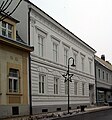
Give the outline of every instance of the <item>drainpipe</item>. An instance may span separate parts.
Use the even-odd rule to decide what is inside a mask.
[[[31,87],[32,89],[31,78],[31,61],[30,52],[29,54],[29,103],[30,115],[32,115],[32,90]],[[28,15],[28,44],[30,47],[30,16],[31,8],[29,8]]]

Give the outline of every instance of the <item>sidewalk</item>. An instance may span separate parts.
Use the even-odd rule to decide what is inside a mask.
[[[0,119],[1,120],[50,120],[60,117],[72,116],[73,115],[82,114],[90,112],[101,111],[99,110],[104,110],[112,108],[111,106],[104,106],[96,107],[98,106],[93,106],[89,108],[85,108],[85,111],[83,112],[80,111],[80,109],[70,110],[70,114],[67,113],[67,111],[63,111],[57,112],[40,114],[29,116],[14,117],[14,118]]]

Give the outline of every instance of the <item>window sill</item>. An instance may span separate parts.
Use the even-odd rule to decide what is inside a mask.
[[[8,93],[10,92],[6,93],[6,95],[13,95],[22,96],[24,94],[20,93]]]

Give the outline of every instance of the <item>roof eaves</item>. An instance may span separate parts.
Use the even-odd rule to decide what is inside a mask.
[[[58,22],[53,18],[41,9],[34,4],[28,0],[23,0],[29,3],[38,9],[50,18],[63,28],[68,32],[79,40],[81,41],[79,42],[81,42],[91,49],[95,54],[96,52],[96,50],[94,49],[82,40],[69,30],[63,26],[63,25]]]

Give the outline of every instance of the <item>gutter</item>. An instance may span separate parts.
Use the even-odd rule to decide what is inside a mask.
[[[29,107],[30,111],[30,115],[32,115],[32,90],[31,77],[31,61],[30,52],[29,55],[29,105],[30,103]],[[31,8],[29,8],[28,15],[28,44],[30,47],[30,16]]]

